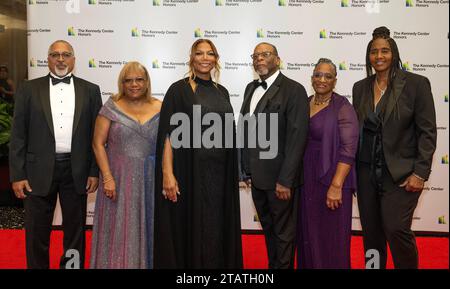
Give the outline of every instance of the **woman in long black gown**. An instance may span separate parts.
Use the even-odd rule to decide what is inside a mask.
[[[228,91],[222,86],[212,80],[212,71],[217,77],[220,69],[217,50],[211,40],[199,39],[192,45],[189,66],[189,76],[172,84],[165,95],[161,111],[157,150],[155,204],[155,231],[154,268],[242,268],[242,256],[237,157],[237,152],[233,145],[225,147],[225,115],[232,116],[233,111],[229,99]],[[208,125],[200,125],[199,120],[209,113],[213,113],[221,119]],[[186,119],[189,126],[178,125],[176,119]],[[203,139],[207,139],[217,144],[210,148]],[[212,127],[219,128],[220,133],[207,134],[211,131]],[[234,135],[234,123],[231,117],[232,131],[227,137]],[[173,137],[179,133],[179,137]]]

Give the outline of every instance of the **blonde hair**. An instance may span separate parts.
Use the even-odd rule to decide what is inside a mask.
[[[196,50],[199,44],[204,43],[208,43],[211,47],[211,48],[215,55],[215,61],[214,70],[215,68],[214,74],[214,78],[215,82],[219,81],[221,67],[219,63],[219,55],[216,47],[211,40],[207,39],[198,39],[192,44],[190,52],[189,67],[189,72],[188,72],[190,80],[194,80],[196,76],[195,71],[193,65]]]
[[[123,87],[126,76],[131,72],[144,72],[146,84],[145,85],[146,89],[145,94],[146,99],[151,102],[154,99],[151,94],[151,83],[150,76],[147,70],[143,65],[136,61],[131,61],[124,65],[119,75],[118,80],[118,93],[112,96],[112,99],[116,101],[120,100],[124,95],[124,89]]]

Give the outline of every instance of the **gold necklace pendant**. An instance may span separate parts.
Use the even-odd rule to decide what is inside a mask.
[[[323,100],[319,100],[317,99],[317,95],[315,95],[314,98],[314,104],[317,105],[322,105],[327,103],[331,100],[331,96]]]

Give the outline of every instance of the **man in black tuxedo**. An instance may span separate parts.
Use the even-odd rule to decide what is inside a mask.
[[[49,248],[51,228],[58,193],[62,211],[64,238],[64,254],[61,258],[60,267],[65,268],[68,261],[79,253],[79,267],[83,269],[85,249],[85,233],[84,229],[86,218],[87,194],[94,192],[98,185],[98,170],[91,146],[95,120],[102,103],[99,86],[76,77],[72,73],[75,61],[74,49],[67,41],[58,40],[49,47],[48,58],[49,75],[26,82],[17,92],[10,145],[10,178],[14,192],[18,198],[24,199],[27,264],[28,268],[49,268]],[[71,267],[78,267],[76,263],[70,262]]]
[[[286,268],[293,268],[294,262],[297,210],[297,195],[294,190],[302,183],[302,159],[306,143],[309,117],[309,108],[307,96],[305,89],[302,85],[284,76],[279,70],[280,60],[276,47],[268,43],[261,43],[256,46],[252,56],[254,68],[260,79],[248,84],[245,91],[241,114],[245,116],[253,116],[257,119],[254,126],[249,122],[239,127],[243,127],[244,148],[240,149],[240,171],[241,179],[251,180],[252,197],[265,235],[269,261],[269,268],[277,269]],[[269,150],[261,143],[256,142],[256,147],[252,148],[251,138],[264,132],[271,137]]]

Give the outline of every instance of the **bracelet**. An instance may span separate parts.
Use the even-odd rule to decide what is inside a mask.
[[[331,183],[330,185],[333,187],[340,189],[342,189],[342,186],[334,185],[336,184]]]
[[[425,179],[421,177],[414,173],[411,174],[420,180],[425,181]]]
[[[114,180],[114,179],[112,176],[111,178],[104,180],[103,179],[103,184],[104,184],[112,180]]]
[[[103,177],[105,178],[107,176],[112,175],[112,173],[110,171],[103,174],[102,172]]]

